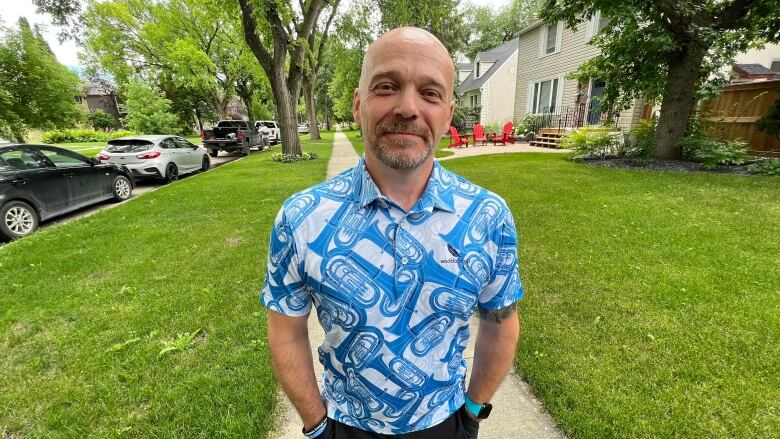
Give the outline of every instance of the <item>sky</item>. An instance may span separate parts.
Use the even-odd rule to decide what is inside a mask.
[[[31,25],[41,25],[44,30],[43,35],[46,40],[54,52],[58,60],[63,64],[70,67],[74,67],[79,65],[79,60],[77,54],[81,48],[76,46],[74,42],[70,40],[60,43],[57,38],[57,28],[51,24],[51,17],[47,14],[43,15],[35,13],[35,7],[32,3],[32,0],[0,0],[0,18],[5,26],[16,26],[19,17],[24,16],[27,18]],[[489,5],[495,7],[496,9],[509,3],[511,0],[467,0],[471,3],[477,5]]]

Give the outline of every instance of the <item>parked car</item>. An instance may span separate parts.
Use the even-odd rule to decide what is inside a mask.
[[[249,122],[241,120],[224,120],[219,122],[213,129],[201,131],[201,137],[204,147],[207,148],[211,157],[217,157],[220,150],[231,152],[239,152],[245,156],[249,154],[252,147],[262,146],[262,137],[258,129]]]
[[[204,147],[195,145],[178,136],[164,135],[145,135],[141,136],[131,136],[110,140],[105,148],[97,155],[97,159],[103,162],[124,165],[138,178],[161,178],[168,182],[176,181],[180,175],[197,171],[207,171],[210,167],[210,160],[209,155]]]
[[[12,144],[0,147],[0,236],[7,239],[15,239],[31,234],[37,229],[40,222],[108,199],[123,201],[130,198],[135,184],[132,172],[124,166],[111,163],[104,163],[69,150],[47,145]]]
[[[298,133],[299,135],[304,134],[308,134],[309,132],[309,124],[307,123],[299,123],[298,126]]]
[[[261,121],[256,121],[255,126],[259,129],[264,126],[270,130],[269,139],[271,145],[275,145],[281,142],[281,138],[279,124],[275,121],[267,121],[259,120]]]

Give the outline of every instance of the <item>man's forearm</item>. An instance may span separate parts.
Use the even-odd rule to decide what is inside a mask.
[[[474,402],[482,403],[490,401],[512,366],[515,355],[517,342],[519,335],[519,323],[514,304],[505,308],[494,311],[480,310],[480,322],[475,347],[475,354],[470,381],[467,393]]]
[[[290,336],[288,332],[283,332],[269,324],[269,343],[275,375],[281,384],[284,391],[300,415],[306,430],[313,428],[326,414],[326,408],[321,398],[315,375],[308,334],[304,333],[297,336]]]

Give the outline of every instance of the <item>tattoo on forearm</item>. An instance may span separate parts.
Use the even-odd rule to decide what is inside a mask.
[[[478,307],[478,311],[480,319],[491,322],[497,323],[501,323],[505,319],[515,312],[517,304],[513,303],[505,307],[495,310],[488,310]]]

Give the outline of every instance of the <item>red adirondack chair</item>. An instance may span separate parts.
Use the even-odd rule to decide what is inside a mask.
[[[484,128],[481,124],[477,123],[478,124],[475,124],[473,129],[474,143],[476,146],[477,142],[481,141],[484,146],[488,141],[487,137],[484,132]]]
[[[499,143],[505,144],[508,143],[514,143],[515,140],[512,134],[513,126],[512,122],[510,121],[504,125],[500,138],[498,134],[494,133],[492,140],[494,144]]]
[[[458,134],[457,129],[453,126],[449,126],[450,135],[449,148],[462,147],[465,145],[465,147],[468,147],[468,138],[463,138]]]

